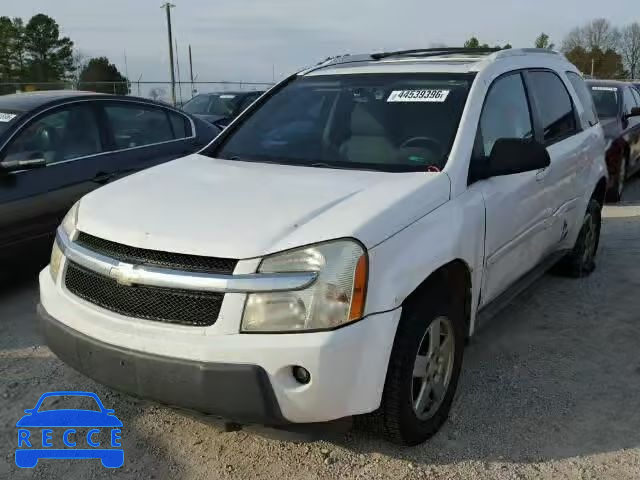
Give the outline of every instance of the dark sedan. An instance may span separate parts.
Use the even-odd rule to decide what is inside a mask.
[[[196,96],[184,104],[183,110],[187,112],[211,123],[223,129],[236,117],[265,92],[260,91],[246,91],[242,92],[229,92],[203,93]]]
[[[200,150],[218,134],[217,129],[208,123],[192,117],[179,110],[140,98],[94,94],[74,91],[29,93],[0,96],[0,265],[5,265],[11,260],[35,253],[40,246],[49,245],[54,231],[69,208],[84,194],[120,177]]]
[[[611,202],[619,202],[623,192],[625,181],[640,170],[640,93],[629,83],[614,81],[591,80],[587,82],[591,91],[596,109],[605,133],[608,144],[606,158],[609,174],[608,197]]]

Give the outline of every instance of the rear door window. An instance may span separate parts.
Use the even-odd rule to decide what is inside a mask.
[[[140,104],[120,102],[116,104],[107,104],[104,108],[114,136],[115,146],[118,150],[145,146],[174,140],[174,135],[169,117],[164,109],[158,107]]]
[[[566,72],[567,77],[573,86],[584,109],[584,114],[587,121],[590,126],[595,126],[598,122],[598,115],[590,92],[584,80],[577,73],[568,71],[570,72]]]
[[[543,132],[544,142],[549,145],[577,133],[576,116],[571,98],[564,84],[558,75],[549,71],[529,71],[528,76],[531,92],[536,104]]]
[[[192,130],[190,121],[183,115],[176,112],[169,111],[168,113],[173,130],[174,137],[178,139],[190,137],[192,136]]]

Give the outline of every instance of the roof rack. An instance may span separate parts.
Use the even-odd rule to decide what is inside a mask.
[[[370,58],[374,60],[380,60],[385,58],[401,56],[431,57],[452,54],[488,54],[497,52],[502,50],[499,48],[475,48],[453,47],[442,47],[440,48],[430,48],[406,50],[387,52],[382,52],[371,54]]]

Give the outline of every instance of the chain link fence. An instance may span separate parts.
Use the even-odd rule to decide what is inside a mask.
[[[54,90],[79,90],[126,95],[134,95],[172,104],[171,83],[157,81],[103,82],[62,82],[0,82],[0,94]],[[272,86],[272,83],[266,82],[220,81],[203,81],[187,82],[181,81],[175,83],[176,104],[180,106],[199,93],[227,91],[246,91],[265,90]]]

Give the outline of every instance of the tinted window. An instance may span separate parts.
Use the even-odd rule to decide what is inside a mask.
[[[618,89],[615,87],[611,87],[592,85],[590,87],[592,96],[599,118],[616,117],[619,111],[618,104]]]
[[[7,160],[16,159],[30,159],[43,158],[49,163],[73,159],[102,152],[100,135],[95,115],[92,108],[87,105],[78,105],[57,110],[42,116],[31,122],[19,132],[9,146],[5,158]]]
[[[584,114],[586,119],[590,126],[592,126],[598,123],[598,115],[590,92],[584,80],[577,74],[573,72],[566,72],[568,78],[575,90],[584,109]]]
[[[633,96],[631,90],[631,88],[627,87],[623,89],[623,113],[627,114],[630,113],[632,108],[636,106],[635,98]]]
[[[513,74],[497,80],[492,86],[486,98],[480,121],[477,143],[483,154],[488,157],[496,141],[503,138],[516,139],[529,139],[533,137],[531,118],[529,107],[521,74]]]
[[[640,107],[640,91],[632,88],[631,90],[636,102],[636,106]]]
[[[144,105],[128,104],[106,105],[105,110],[113,131],[116,148],[121,149],[137,147],[173,140],[174,137],[168,116],[163,109]]]
[[[365,168],[398,171],[413,171],[444,166],[457,131],[462,110],[466,101],[471,76],[431,74],[373,74],[367,75],[315,76],[298,78],[281,89],[235,129],[217,151],[212,151],[210,155],[230,159],[263,161],[324,167]]]
[[[238,97],[236,94],[228,93],[222,93],[220,94],[202,94],[195,97],[188,102],[183,106],[183,110],[192,114],[196,114],[222,116],[231,116],[236,108],[237,107]]]
[[[529,75],[533,97],[535,97],[543,130],[544,141],[548,143],[558,140],[570,135],[576,131],[576,119],[575,114],[570,96],[565,86],[560,78],[555,74],[551,72],[541,71],[531,71]]]
[[[180,138],[184,138],[192,136],[191,125],[187,118],[182,115],[175,112],[168,111],[168,113],[171,123],[173,129],[174,137],[179,139]]]

